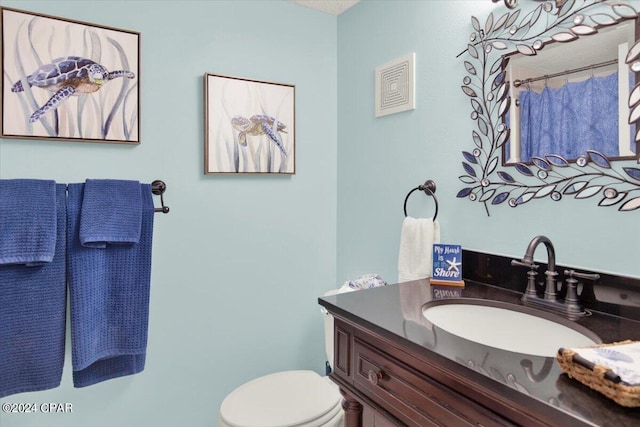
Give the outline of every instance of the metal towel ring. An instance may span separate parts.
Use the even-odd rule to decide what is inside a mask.
[[[436,196],[435,197],[436,186],[435,182],[431,180],[427,180],[424,184],[417,187],[411,190],[407,195],[404,202],[404,213],[407,218],[407,202],[411,194],[416,190],[423,191],[428,195],[432,197],[435,203],[435,212],[433,218],[435,222],[438,212],[438,202]]]

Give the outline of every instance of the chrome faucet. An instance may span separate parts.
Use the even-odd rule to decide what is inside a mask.
[[[554,246],[548,237],[540,235],[533,238],[527,247],[522,260],[512,260],[511,264],[514,266],[524,266],[529,268],[527,288],[521,299],[523,304],[556,312],[563,315],[571,320],[575,320],[586,313],[583,309],[580,304],[577,294],[577,286],[578,282],[575,277],[594,281],[600,279],[598,274],[579,273],[572,270],[565,270],[567,286],[565,301],[558,300],[556,263]],[[545,272],[545,290],[542,299],[538,294],[536,283],[537,271],[538,266],[534,262],[533,256],[537,248],[540,244],[544,244],[547,251],[547,269]]]

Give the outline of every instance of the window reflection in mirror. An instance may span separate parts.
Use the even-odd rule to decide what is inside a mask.
[[[625,60],[629,49],[638,37],[638,20],[625,20],[613,27],[600,28],[597,34],[584,36],[569,43],[554,42],[547,45],[534,56],[528,56],[517,53],[509,56],[505,62],[507,76],[510,86],[511,105],[504,119],[510,129],[510,139],[503,147],[503,164],[528,163],[533,156],[542,157],[549,154],[559,155],[570,161],[574,161],[588,149],[599,151],[610,159],[629,159],[638,157],[638,146],[635,142],[635,124],[628,125],[629,110],[628,97],[640,74],[630,72]]]

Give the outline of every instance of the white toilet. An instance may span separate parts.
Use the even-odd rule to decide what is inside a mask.
[[[342,399],[337,386],[327,377],[322,377],[313,371],[300,370],[280,372],[264,376],[245,383],[230,393],[221,404],[219,418],[219,427],[340,427],[344,425],[341,403]],[[323,310],[325,327],[325,346],[330,367],[333,362],[333,317]],[[325,295],[339,293],[335,290]]]

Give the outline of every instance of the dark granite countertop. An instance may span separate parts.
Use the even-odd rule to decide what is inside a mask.
[[[623,407],[565,375],[554,357],[534,356],[502,350],[469,341],[450,334],[427,321],[422,314],[422,306],[429,301],[453,296],[498,301],[519,305],[521,293],[468,280],[460,296],[455,294],[454,287],[431,286],[427,279],[320,298],[319,303],[331,312],[348,320],[353,320],[394,341],[409,347],[426,356],[436,354],[458,363],[461,370],[468,370],[468,376],[473,377],[479,374],[492,380],[487,382],[499,392],[518,393],[517,399],[528,401],[538,409],[542,401],[550,411],[561,411],[581,425],[614,426],[619,427],[640,425],[640,408],[631,409]],[[576,322],[597,334],[606,343],[628,339],[640,341],[640,322],[621,317],[594,311],[590,316],[583,317]]]

